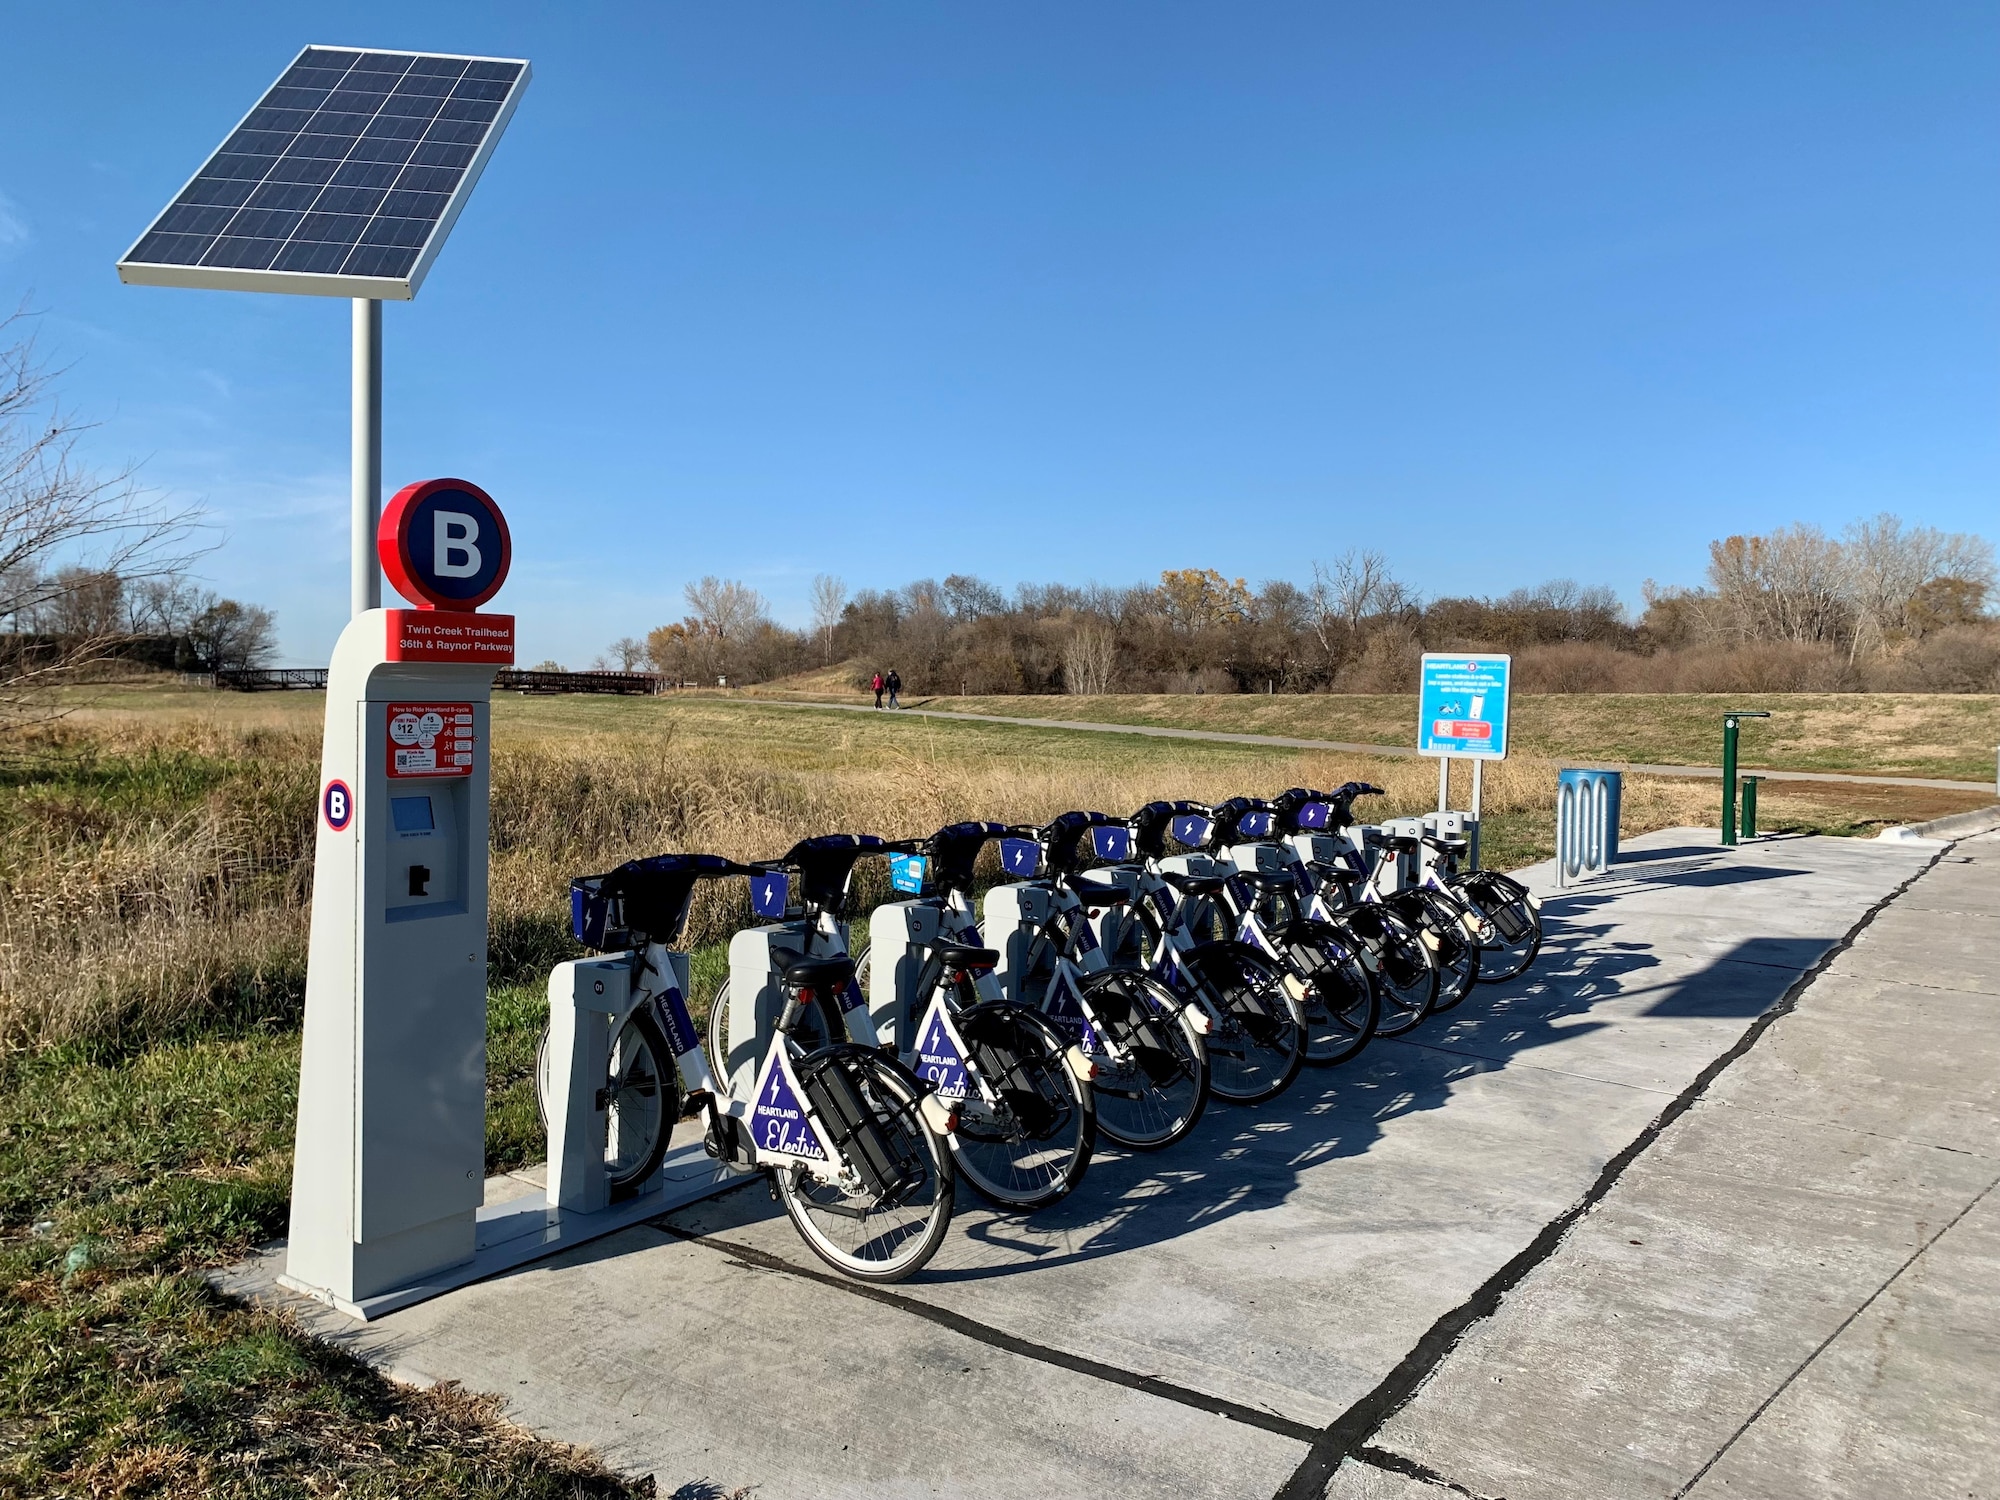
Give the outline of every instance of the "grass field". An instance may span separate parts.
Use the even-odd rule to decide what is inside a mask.
[[[1745,723],[1741,751],[1743,768],[1893,774],[1993,782],[2000,735],[2000,696],[1895,694],[1721,695],[1516,695],[1512,749],[1536,757],[1649,764],[1719,765],[1722,713],[1732,709],[1767,709],[1772,719]],[[1243,695],[912,697],[907,705],[1010,716],[1181,727],[1414,747],[1416,716],[1415,695]],[[826,697],[773,685],[773,695]],[[865,701],[851,692],[839,696],[849,701]]]
[[[300,1336],[278,1318],[222,1302],[198,1274],[284,1229],[322,705],[319,695],[228,696],[156,687],[108,690],[56,728],[12,741],[0,755],[0,1381],[0,1494],[572,1495],[629,1493],[585,1456],[525,1438],[472,1396],[402,1391]],[[888,716],[820,714],[737,699],[506,699],[495,703],[488,1170],[537,1160],[543,1147],[530,1081],[548,966],[575,951],[566,933],[567,879],[666,848],[768,857],[803,835],[838,830],[911,835],[966,815],[1035,822],[1073,805],[1125,810],[1158,796],[1219,797],[1365,777],[1390,789],[1379,813],[1420,810],[1436,792],[1428,763]],[[1779,785],[1766,794],[1766,826],[1848,833],[1979,801],[1950,794]],[[1488,778],[1486,844],[1495,863],[1519,864],[1547,853],[1553,767],[1521,757]],[[1632,777],[1625,804],[1626,831],[1713,819],[1713,785]],[[712,889],[696,914],[698,992],[719,977],[722,939],[747,916],[740,892]],[[1104,717],[1103,703],[1206,711],[1228,700],[1012,700],[1002,705]],[[1347,737],[1355,726],[1314,724],[1311,733]]]

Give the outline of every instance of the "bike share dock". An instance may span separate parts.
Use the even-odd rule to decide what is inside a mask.
[[[1104,1151],[1077,1195],[1028,1218],[995,1214],[967,1193],[942,1251],[917,1280],[882,1290],[832,1276],[798,1240],[759,1182],[363,1325],[293,1299],[307,1324],[396,1376],[504,1393],[513,1419],[658,1479],[663,1495],[696,1481],[784,1496],[1321,1495],[1390,1498],[1964,1492],[2000,1467],[1988,1413],[2000,1400],[1992,1343],[2000,1057],[2000,839],[1941,846],[1795,838],[1720,850],[1715,831],[1672,830],[1632,840],[1609,874],[1558,893],[1552,865],[1526,874],[1547,902],[1548,945],[1527,974],[1256,1107],[1212,1106],[1189,1138],[1159,1156]],[[231,1291],[282,1298],[262,1260],[227,1280]],[[525,1186],[496,1178],[489,1203]]]

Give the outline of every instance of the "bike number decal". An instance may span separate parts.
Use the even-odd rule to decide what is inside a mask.
[[[655,997],[654,1004],[655,1013],[675,1057],[679,1058],[697,1050],[701,1044],[684,998],[677,987],[669,986],[663,993]]]
[[[758,1153],[826,1163],[833,1154],[802,1103],[802,1090],[780,1043],[771,1049],[758,1082],[757,1100],[751,1115],[752,1140]]]
[[[968,1097],[969,1088],[965,1061],[966,1049],[940,997],[935,995],[918,1031],[919,1039],[916,1051],[916,1072],[919,1078],[933,1085],[938,1098],[946,1100],[962,1100]]]

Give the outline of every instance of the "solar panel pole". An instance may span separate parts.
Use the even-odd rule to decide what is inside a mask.
[[[381,301],[356,297],[352,302],[351,557],[351,616],[381,607],[381,577],[375,540],[380,520],[382,400]]]

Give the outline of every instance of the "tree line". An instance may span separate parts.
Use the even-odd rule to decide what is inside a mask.
[[[1374,551],[1354,550],[1312,567],[1309,579],[1249,582],[1207,569],[1166,570],[1156,583],[1130,586],[1023,584],[1011,593],[963,573],[851,594],[836,577],[815,579],[810,629],[780,627],[754,588],[710,576],[688,586],[683,619],[617,642],[599,665],[657,671],[675,682],[747,684],[840,664],[853,684],[894,666],[915,694],[1410,691],[1422,651],[1501,650],[1513,652],[1524,691],[2000,690],[2000,627],[1984,612],[1995,583],[1993,548],[1979,536],[1911,526],[1886,513],[1832,536],[1809,524],[1713,541],[1703,587],[1645,587],[1643,609],[1634,618],[1608,587],[1558,580],[1492,597],[1423,596]]]

